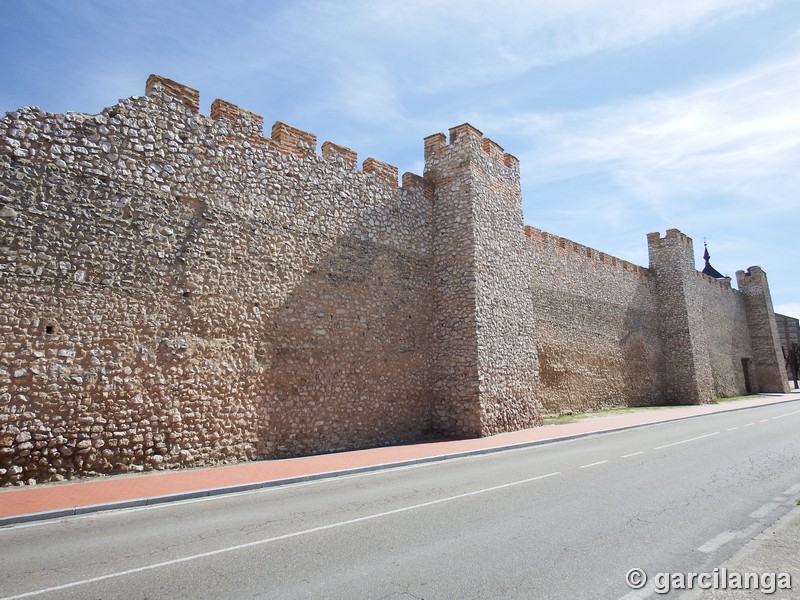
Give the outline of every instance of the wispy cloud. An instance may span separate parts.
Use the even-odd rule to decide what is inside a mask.
[[[800,207],[800,198],[796,193],[800,175],[795,167],[800,161],[800,112],[796,100],[800,92],[800,55],[799,51],[779,62],[761,65],[699,87],[630,100],[580,111],[516,118],[502,128],[524,133],[534,143],[525,153],[525,158],[543,166],[534,175],[539,183],[600,172],[613,179],[621,190],[656,210],[665,210],[680,198],[693,202],[697,197],[723,195],[746,201],[758,200],[761,212],[768,213]],[[500,119],[495,125],[504,126]]]
[[[120,97],[141,93],[145,76],[154,71],[200,89],[202,112],[218,96],[265,115],[267,124],[277,118],[380,159],[420,173],[421,137],[468,119],[522,160],[524,205],[530,223],[641,264],[647,261],[643,233],[677,226],[699,241],[708,234],[717,269],[727,273],[754,263],[786,276],[771,279],[774,293],[790,299],[800,294],[794,278],[795,262],[781,262],[782,238],[793,239],[795,229],[786,215],[797,215],[800,153],[800,33],[791,34],[797,9],[792,0],[569,0],[526,2],[515,0],[338,0],[301,0],[281,2],[145,0],[135,3],[41,1],[10,4],[0,23],[0,112],[33,103],[50,110],[95,112]]]
[[[409,0],[402,3],[352,0],[336,3],[313,1],[295,2],[280,12],[263,17],[260,26],[237,41],[243,61],[254,68],[279,70],[291,77],[292,73],[314,71],[320,91],[331,105],[338,105],[344,114],[360,113],[364,120],[393,119],[400,110],[402,98],[468,89],[511,79],[533,68],[563,62],[594,53],[639,44],[670,35],[685,33],[763,9],[773,3],[767,0],[649,0],[568,0],[530,3],[513,0],[466,2],[459,0]],[[387,107],[385,113],[373,108]]]

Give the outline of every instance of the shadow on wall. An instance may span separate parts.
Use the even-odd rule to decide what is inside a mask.
[[[260,351],[257,357],[263,368],[263,378],[257,385],[260,449],[265,456],[278,457],[415,440],[430,433],[432,399],[431,344],[433,320],[429,261],[359,237],[343,236],[304,275],[303,279],[289,294],[283,304],[259,322]]]
[[[325,215],[313,193],[302,201],[290,196],[285,202],[307,226],[290,229],[270,216],[265,198],[238,198],[242,205],[229,205],[214,198],[191,200],[117,181],[84,176],[79,185],[65,179],[61,171],[19,162],[13,166],[19,188],[2,191],[21,208],[8,236],[10,253],[28,257],[4,272],[0,295],[10,310],[11,335],[4,347],[2,368],[13,375],[2,411],[13,426],[11,452],[2,454],[0,465],[12,480],[52,480],[73,475],[159,468],[351,448],[417,439],[429,435],[433,389],[429,345],[433,337],[430,235],[420,211],[429,210],[429,200],[357,175],[357,185],[378,190],[358,205],[344,196]],[[11,339],[27,340],[10,346]]]
[[[665,404],[663,357],[661,340],[659,334],[655,305],[654,281],[648,277],[637,286],[626,312],[624,328],[625,334],[620,341],[620,347],[622,351],[622,379],[625,383],[626,389],[625,397],[627,406],[642,406],[661,405]]]
[[[537,337],[544,414],[559,414],[625,406],[653,405],[663,402],[662,359],[653,279],[646,270],[623,270],[609,263],[599,265],[594,261],[569,257],[568,269],[561,266],[563,258],[556,252],[539,256],[539,261],[551,268],[556,264],[563,276],[535,280],[534,307],[537,320]]]

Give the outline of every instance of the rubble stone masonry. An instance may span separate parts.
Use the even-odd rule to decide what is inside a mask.
[[[542,397],[546,414],[557,414],[629,405],[660,404],[664,402],[663,363],[664,359],[659,331],[655,279],[649,270],[555,235],[526,226],[526,236],[533,265],[529,274],[541,379],[544,390]]]
[[[747,320],[751,332],[752,344],[755,358],[754,363],[755,373],[760,391],[783,393],[790,391],[785,364],[767,280],[766,274],[759,266],[753,266],[745,271],[737,271],[736,275],[739,288],[743,295]]]
[[[156,75],[148,78],[145,96],[125,99],[97,114],[51,114],[30,106],[5,114],[0,130],[0,485],[53,480],[79,475],[146,470],[315,453],[415,440],[436,432],[452,436],[484,436],[539,424],[542,414],[614,405],[709,401],[714,395],[744,393],[743,358],[752,365],[752,390],[776,388],[774,317],[765,276],[754,266],[739,284],[746,294],[698,276],[688,261],[692,241],[678,232],[651,239],[651,269],[643,268],[523,225],[518,161],[468,123],[425,139],[425,176],[405,173],[400,184],[395,166],[368,157],[358,169],[356,151],[326,140],[317,154],[317,136],[278,121],[266,138],[263,117],[229,102],[214,100],[209,117],[199,113],[199,91]]]

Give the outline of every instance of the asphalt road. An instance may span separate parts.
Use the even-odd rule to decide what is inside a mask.
[[[643,598],[626,585],[626,573],[634,567],[649,572],[709,572],[791,508],[800,496],[800,401],[783,404],[714,415],[543,446],[192,501],[83,516],[0,529],[0,599],[11,598],[277,598],[407,599],[537,598]]]

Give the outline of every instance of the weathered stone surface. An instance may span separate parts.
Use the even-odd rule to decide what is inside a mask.
[[[485,435],[536,425],[543,414],[618,405],[704,400],[745,391],[742,358],[753,364],[752,386],[779,387],[773,313],[765,277],[751,267],[743,294],[693,271],[690,240],[676,231],[650,235],[651,265],[646,269],[532,228],[523,229],[518,161],[468,123],[425,139],[425,175],[404,174],[399,187],[397,168],[369,157],[359,172],[354,150],[325,141],[318,157],[316,136],[279,122],[265,138],[261,116],[224,101],[214,101],[211,117],[199,114],[199,91],[168,79],[152,75],[145,96],[126,99],[97,115],[51,114],[30,106],[5,114],[0,127],[0,484],[22,484],[110,472],[130,472],[347,449],[417,439],[435,430],[457,436]]]
[[[659,404],[664,401],[663,362],[655,280],[649,270],[555,235],[527,226],[526,237],[533,264],[530,275],[544,409],[548,415],[629,405]]]
[[[136,468],[157,468],[344,449],[418,438],[430,430],[432,317],[431,232],[432,197],[423,184],[403,187],[314,154],[302,158],[285,151],[312,138],[282,125],[283,152],[272,151],[270,142],[251,144],[253,114],[219,102],[216,120],[195,113],[190,87],[178,104],[152,78],[147,97],[127,99],[96,116],[50,114],[26,107],[0,120],[0,202],[4,206],[0,261],[0,293],[3,305],[0,387],[0,442],[13,433],[12,454],[1,456],[0,466],[19,465],[24,471],[6,470],[3,483]],[[18,433],[36,431],[55,443],[43,449],[25,447]],[[16,160],[10,140],[20,141],[31,156]]]

